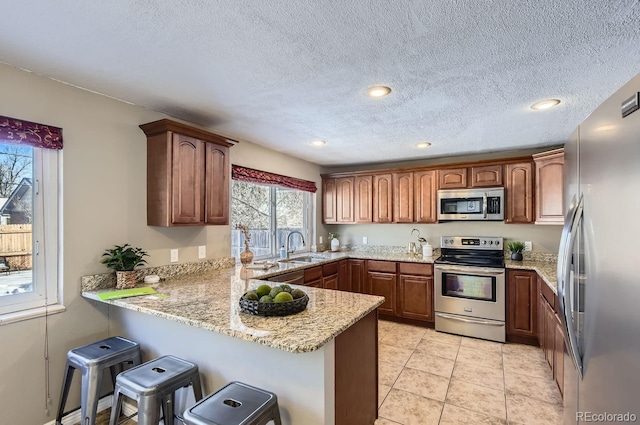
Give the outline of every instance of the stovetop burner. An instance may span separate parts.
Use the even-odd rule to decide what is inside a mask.
[[[503,239],[496,237],[457,237],[443,236],[441,239],[441,255],[434,263],[441,264],[462,265],[483,267],[504,268],[504,264]]]

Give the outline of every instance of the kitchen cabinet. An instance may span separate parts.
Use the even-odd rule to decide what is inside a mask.
[[[503,187],[503,165],[489,165],[487,166],[474,166],[470,168],[471,180],[470,187],[474,188],[491,187]]]
[[[322,286],[324,289],[328,289],[339,290],[339,278],[338,274],[339,270],[339,262],[332,262],[322,266]]]
[[[354,259],[349,259],[349,275],[350,291],[358,293],[365,293],[366,291],[365,285],[366,277],[365,269],[366,267],[366,260]]]
[[[562,395],[564,390],[564,360],[565,354],[564,331],[561,320],[556,312],[556,308],[558,304],[557,296],[546,284],[541,278],[538,278],[539,294],[539,312],[540,316],[539,323],[539,342],[545,358],[552,372],[553,377]]]
[[[355,223],[354,208],[355,177],[341,177],[339,178],[333,178],[323,179],[323,222],[327,224]]]
[[[516,337],[510,339],[516,342],[523,342],[518,340],[518,337],[530,339],[533,343],[538,337],[538,289],[537,272],[522,270],[507,270],[507,284],[506,288],[507,304],[506,318],[507,318],[506,328],[507,337]]]
[[[338,289],[342,291],[347,291],[352,292],[351,286],[351,282],[349,274],[349,260],[340,260],[338,263]]]
[[[378,223],[391,223],[393,220],[393,202],[392,191],[393,189],[392,174],[379,174],[373,176],[373,222]]]
[[[437,171],[433,170],[414,172],[413,178],[414,184],[414,221],[420,223],[437,223]]]
[[[431,264],[409,263],[398,263],[398,292],[397,296],[398,302],[397,315],[401,317],[432,322],[434,321],[434,311],[433,294],[434,290],[433,275],[433,267]]]
[[[140,125],[147,138],[147,224],[151,226],[222,225],[229,223],[229,196],[230,180],[229,147],[233,146],[232,141],[216,134],[166,119]]]
[[[564,362],[565,354],[564,331],[560,318],[556,314],[555,318],[554,337],[554,359],[553,376],[560,391],[564,396]]]
[[[323,194],[323,223],[330,224],[337,222],[336,209],[336,178],[327,178],[322,180]]]
[[[468,170],[465,166],[465,168],[460,168],[442,169],[438,171],[439,179],[439,189],[454,189],[467,188],[467,180]]]
[[[413,172],[408,172],[404,173],[393,173],[393,189],[392,193],[394,202],[393,211],[393,221],[399,223],[412,223],[414,220],[414,195]]]
[[[395,316],[397,311],[396,302],[397,281],[396,270],[396,263],[387,261],[369,260],[367,266],[367,293],[384,297],[386,301],[378,307],[378,311],[383,314]]]
[[[371,223],[373,220],[373,176],[355,176],[355,223]]]
[[[321,288],[323,287],[323,277],[322,266],[313,267],[308,269],[304,269],[304,284],[307,286]]]
[[[534,223],[533,208],[533,194],[534,190],[533,183],[533,166],[532,162],[505,164],[506,184],[505,183],[506,194],[506,208],[505,223]]]
[[[564,149],[557,149],[551,151],[533,155],[535,167],[535,191],[536,195],[535,210],[535,224],[556,224],[560,225],[564,224],[564,214],[563,207],[564,203],[563,188],[564,156]]]
[[[304,285],[304,270],[301,270],[267,278],[268,281],[277,282],[281,284],[298,285]]]

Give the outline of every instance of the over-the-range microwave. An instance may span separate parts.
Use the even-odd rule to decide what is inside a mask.
[[[483,220],[500,221],[504,220],[504,188],[476,188],[472,189],[450,189],[438,191],[438,221],[459,220]]]

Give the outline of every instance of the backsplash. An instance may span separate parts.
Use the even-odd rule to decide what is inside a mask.
[[[139,282],[143,281],[144,277],[150,275],[156,275],[163,279],[171,278],[182,275],[215,270],[225,268],[234,267],[236,260],[232,257],[193,262],[167,265],[145,268],[136,270],[136,281]],[[81,291],[91,291],[115,288],[116,284],[116,279],[115,272],[109,272],[100,274],[85,276],[81,277]]]
[[[384,254],[392,254],[399,255],[407,253],[407,247],[405,246],[368,245],[355,245],[351,247],[352,251],[361,253]],[[523,252],[523,260],[528,261],[553,262],[557,262],[557,253],[540,252],[532,251]],[[436,258],[440,256],[440,248],[433,247],[433,258]],[[507,249],[504,252],[505,259],[510,259],[511,253]]]

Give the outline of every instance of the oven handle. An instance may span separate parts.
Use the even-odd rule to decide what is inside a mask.
[[[463,273],[468,273],[475,272],[484,274],[492,276],[497,276],[504,275],[505,273],[504,269],[500,269],[497,272],[496,269],[480,268],[471,266],[468,268],[453,267],[444,265],[436,265],[436,271],[452,272]]]
[[[488,210],[487,199],[488,196],[486,192],[484,192],[483,195],[483,206],[484,218],[486,219],[488,214]]]
[[[437,312],[436,316],[441,318],[459,321],[467,323],[480,324],[484,325],[497,326],[505,326],[505,322],[489,321],[481,320],[461,317]]]

